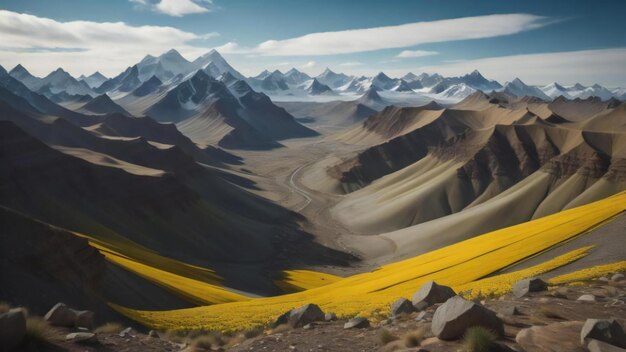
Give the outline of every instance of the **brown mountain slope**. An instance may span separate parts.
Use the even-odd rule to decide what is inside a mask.
[[[120,235],[167,256],[218,270],[233,287],[251,291],[270,292],[276,289],[262,272],[297,261],[304,263],[340,263],[348,257],[314,243],[309,235],[300,231],[297,223],[299,216],[248,192],[213,174],[202,170],[197,174],[181,178],[172,174],[157,176],[133,175],[121,169],[98,165],[60,153],[26,134],[10,122],[0,122],[2,161],[5,166],[0,173],[0,204],[48,223],[91,235],[104,241]],[[254,262],[255,271],[249,267]]]

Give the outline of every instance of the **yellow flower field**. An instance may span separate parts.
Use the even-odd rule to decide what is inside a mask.
[[[525,223],[492,232],[412,258],[384,266],[373,271],[342,279],[328,285],[292,294],[169,311],[138,311],[112,304],[115,309],[142,324],[159,329],[204,329],[228,331],[243,330],[265,325],[284,312],[307,303],[316,303],[325,311],[335,312],[339,317],[387,315],[390,303],[399,297],[410,297],[426,280],[434,280],[439,283],[470,292],[470,296],[506,292],[514,281],[548,271],[582,257],[591,248],[582,248],[564,255],[532,268],[494,278],[484,279],[489,275],[509,266],[529,258],[570,240],[600,225],[626,210],[626,191],[617,195],[589,204]],[[493,288],[486,290],[478,289],[470,284],[482,280]]]

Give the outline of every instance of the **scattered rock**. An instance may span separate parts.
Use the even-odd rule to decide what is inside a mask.
[[[587,347],[590,352],[626,352],[626,349],[621,348],[601,341],[593,339],[592,338],[587,346]]]
[[[585,344],[587,339],[593,339],[626,349],[626,335],[621,325],[615,319],[587,319],[587,320],[581,330],[580,335],[580,340],[582,344]]]
[[[328,322],[332,321],[336,321],[337,319],[337,317],[335,313],[329,312],[325,314],[324,320]]]
[[[467,329],[474,326],[481,326],[491,330],[499,336],[504,336],[504,330],[503,322],[498,318],[494,312],[481,305],[466,300],[459,296],[455,296],[448,300],[435,311],[432,322],[431,328],[434,335],[443,340],[453,340],[461,338]]]
[[[450,298],[455,296],[456,294],[452,288],[443,285],[439,285],[433,281],[429,281],[422,285],[418,291],[413,295],[412,299],[412,303],[415,309],[422,310],[436,303],[441,303],[445,302]]]
[[[369,320],[365,318],[361,317],[356,317],[349,320],[349,321],[344,324],[344,329],[357,328],[366,328],[370,326]]]
[[[288,322],[293,327],[301,327],[315,321],[325,321],[325,315],[321,309],[317,305],[313,304],[308,304],[296,309],[295,309],[290,312]]]
[[[289,322],[289,317],[291,313],[291,310],[284,313],[274,320],[270,326],[273,328],[275,328],[278,326],[286,324]]]
[[[66,340],[71,341],[82,344],[96,344],[99,342],[97,338],[96,334],[88,332],[76,332],[66,335]]]
[[[2,347],[2,351],[9,351],[16,347],[21,342],[25,335],[26,331],[26,312],[21,308],[14,308],[4,313],[0,314],[0,347]]]
[[[500,314],[501,314],[505,316],[510,316],[521,315],[521,313],[519,310],[517,306],[508,306],[500,310]]]
[[[524,351],[561,352],[583,352],[587,350],[580,345],[579,336],[583,323],[578,321],[572,322],[564,322],[554,323],[543,326],[535,326],[520,330],[516,337],[516,342],[521,346]]]
[[[588,294],[583,294],[585,295],[581,295],[577,300],[577,301],[588,302],[594,302],[596,301],[596,297],[594,295]]]
[[[150,330],[148,334],[149,337],[156,338],[160,338],[160,337],[157,331],[153,330]]]
[[[44,319],[54,326],[71,327],[75,326],[76,318],[76,312],[68,307],[63,303],[58,303],[48,311],[44,317]]]
[[[313,328],[315,325],[315,323],[310,323],[305,325],[304,324],[303,329],[308,330],[314,329]]]
[[[426,311],[420,311],[422,312],[418,313],[417,317],[415,319],[416,321],[420,321],[425,319],[426,317],[426,313],[427,315]]]
[[[605,277],[601,277],[597,279],[599,280],[597,281],[605,282],[603,283],[607,283],[611,280],[609,278]]]
[[[74,311],[75,313],[75,326],[78,327],[83,327],[88,329],[92,329],[93,327],[94,317],[94,313],[91,311],[84,310],[86,311]]]
[[[132,327],[127,327],[119,333],[119,336],[122,337],[135,337],[135,334],[132,334],[133,330]]]
[[[403,298],[400,298],[394,302],[391,306],[390,311],[391,316],[394,316],[402,314],[409,314],[413,312],[414,308],[411,302],[407,299]]]
[[[538,292],[546,290],[548,286],[546,282],[538,278],[534,277],[533,278],[529,278],[521,280],[515,283],[512,290],[515,297],[520,298],[524,296],[530,292]]]
[[[619,273],[615,273],[611,278],[611,280],[616,282],[625,280],[626,277],[623,274]]]

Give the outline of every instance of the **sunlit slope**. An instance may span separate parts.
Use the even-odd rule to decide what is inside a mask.
[[[280,277],[273,282],[285,292],[294,292],[306,290],[327,285],[341,280],[341,277],[325,273],[306,270],[286,270],[281,272]]]
[[[428,280],[435,280],[440,283],[458,288],[485,277],[502,269],[576,237],[600,225],[626,210],[626,191],[616,195],[593,203],[518,225],[492,232],[406,260],[384,266],[372,272],[356,275],[326,286],[288,295],[187,309],[167,311],[137,311],[114,306],[120,312],[148,326],[164,329],[196,329],[201,328],[225,330],[238,330],[266,324],[289,309],[308,303],[316,303],[326,311],[332,311],[343,317],[358,315],[368,316],[387,313],[390,303],[399,297],[410,297],[421,284]],[[547,271],[581,257],[588,248],[583,248],[537,266],[507,281]]]
[[[224,286],[223,279],[213,270],[175,260],[161,255],[129,240],[119,237],[112,237],[109,243],[90,236],[74,233],[79,236],[88,239],[90,244],[96,248],[105,256],[106,260],[138,275],[145,279],[166,289],[194,304],[203,305],[240,301],[250,299],[250,296],[228,288]],[[323,273],[305,270],[286,270],[281,272],[278,278],[274,280],[274,284],[285,292],[293,292],[322,286],[338,281],[339,277]]]

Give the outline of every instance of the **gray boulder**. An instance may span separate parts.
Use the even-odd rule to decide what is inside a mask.
[[[583,322],[577,321],[568,321],[549,324],[544,326],[534,326],[520,330],[516,336],[515,340],[519,344],[523,351],[534,352],[532,351],[553,352],[587,352],[586,348],[580,344],[579,338],[580,330],[583,326]]]
[[[273,321],[270,326],[273,328],[276,328],[277,326],[284,325],[289,323],[289,317],[291,313],[291,310],[282,314]]]
[[[580,341],[584,345],[588,339],[593,339],[626,349],[626,335],[621,325],[615,319],[587,319],[581,330]]]
[[[89,329],[93,329],[94,319],[94,313],[91,311],[86,310],[84,311],[75,311],[75,326],[77,327],[81,327]]]
[[[0,314],[0,350],[5,351],[10,351],[20,344],[24,337],[26,332],[26,312],[21,308],[16,308]]]
[[[402,314],[408,314],[412,313],[415,309],[412,304],[412,302],[407,299],[403,298],[399,298],[392,304],[390,308],[390,312],[391,316],[394,316]]]
[[[160,336],[158,332],[154,330],[150,330],[148,334],[149,337],[156,338],[160,338]]]
[[[325,315],[321,309],[317,305],[313,304],[307,304],[299,308],[292,310],[289,315],[288,322],[292,327],[301,327],[310,323],[318,321],[325,321]]]
[[[524,296],[530,292],[538,292],[546,290],[548,286],[546,282],[538,278],[532,277],[534,278],[529,278],[521,280],[515,283],[512,290],[515,297],[519,298]]]
[[[521,313],[518,308],[517,306],[507,306],[499,311],[502,315],[507,316],[521,315]]]
[[[81,344],[96,344],[99,342],[97,338],[96,334],[88,332],[75,332],[67,335],[66,336],[66,340],[68,341],[72,341]]]
[[[359,328],[366,328],[370,326],[369,320],[365,318],[361,317],[356,317],[349,320],[349,321],[344,324],[344,329]]]
[[[325,313],[325,315],[324,320],[328,322],[332,321],[336,321],[337,319],[337,317],[335,313],[329,312],[327,313]]]
[[[423,284],[417,292],[413,295],[412,300],[413,307],[417,310],[422,310],[434,304],[438,303],[442,303],[450,298],[455,296],[456,294],[452,288],[443,285],[439,285],[433,281],[430,281]]]
[[[590,294],[582,294],[577,300],[577,301],[586,302],[594,302],[596,301],[596,297],[594,295]]]
[[[417,321],[421,321],[426,319],[426,311],[422,311],[419,313],[418,314],[415,319]]]
[[[448,300],[436,310],[432,320],[431,330],[434,335],[440,339],[445,340],[454,340],[462,337],[468,328],[476,326],[481,326],[491,330],[497,335],[501,337],[504,335],[504,327],[503,323],[496,315],[496,313],[479,304],[466,300],[459,296],[455,296]]]
[[[121,337],[135,337],[136,335],[133,330],[132,327],[127,327],[118,334]]]
[[[620,273],[615,273],[611,278],[611,280],[617,282],[625,280],[625,276],[624,275]]]
[[[591,339],[587,346],[587,349],[591,352],[626,352],[626,349],[621,348],[601,341],[593,339]]]
[[[76,312],[67,306],[63,303],[58,303],[48,311],[44,317],[44,319],[54,326],[71,327],[75,326],[76,316]]]

